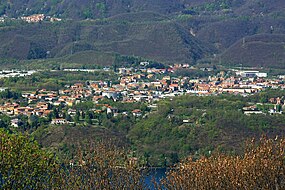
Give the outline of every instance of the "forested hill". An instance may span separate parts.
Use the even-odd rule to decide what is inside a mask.
[[[15,0],[5,1],[1,0],[0,5],[0,18],[7,18],[9,22],[0,22],[0,58],[19,59],[42,59],[63,57],[81,53],[97,55],[98,53],[117,54],[142,57],[164,63],[188,63],[192,64],[209,62],[236,65],[258,66],[283,68],[285,64],[285,56],[283,47],[285,30],[285,0],[151,0],[71,0],[67,1],[63,0]],[[18,22],[22,16],[29,16],[35,14],[41,14],[62,19],[60,23],[34,23],[30,24]],[[85,57],[80,57],[80,63],[86,62]],[[265,54],[267,59],[263,59],[265,52],[273,52]]]
[[[129,13],[145,11],[150,11],[167,14],[184,11],[190,8],[197,7],[201,10],[206,11],[225,9],[229,9],[233,10],[235,14],[244,14],[248,15],[261,14],[259,13],[266,14],[284,10],[284,2],[281,0],[270,0],[272,1],[264,0],[143,0],[79,0],[49,0],[45,1],[41,0],[15,0],[3,1],[0,1],[0,15],[6,14],[7,16],[15,17],[40,13],[51,15],[61,16],[67,18],[75,18],[80,19],[89,18],[108,17],[124,13]]]
[[[11,0],[9,1],[1,1],[0,14],[6,14],[15,17],[23,15],[28,15],[38,13],[44,13],[49,15],[53,15],[62,16],[66,18],[77,18],[77,19],[105,17],[112,16],[117,14],[133,12],[148,11],[152,11],[161,13],[166,14],[181,11],[185,8],[185,6],[201,4],[201,3],[210,2],[211,0],[147,0],[80,0],[49,0],[45,1],[41,0]]]

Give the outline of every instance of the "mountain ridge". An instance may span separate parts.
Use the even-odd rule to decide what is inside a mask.
[[[237,65],[241,62],[228,56],[238,54],[241,49],[232,47],[244,38],[256,35],[267,34],[285,34],[284,12],[285,4],[282,0],[275,0],[271,3],[265,0],[201,0],[158,0],[154,1],[126,0],[115,1],[111,0],[84,0],[79,2],[74,0],[67,1],[59,0],[38,1],[32,0],[21,1],[17,0],[0,1],[0,15],[17,18],[33,14],[42,13],[48,16],[53,16],[64,19],[62,22],[54,23],[43,22],[29,24],[18,21],[0,23],[0,41],[0,56],[4,58],[25,59],[42,59],[63,57],[79,52],[91,51],[107,53],[116,53],[129,56],[138,56],[169,64],[174,63],[185,63],[196,64],[206,58],[214,58],[217,54],[224,58],[222,63]],[[259,54],[252,52],[250,59],[245,59],[245,65],[259,65]],[[260,64],[266,66],[279,66],[275,61],[271,62],[274,58],[274,54],[266,54],[270,57],[267,64]],[[270,47],[260,43],[255,47],[263,51],[271,51]],[[282,51],[281,45],[272,49],[278,52]],[[282,54],[278,54],[280,60],[285,58]],[[274,36],[266,35],[269,39]]]

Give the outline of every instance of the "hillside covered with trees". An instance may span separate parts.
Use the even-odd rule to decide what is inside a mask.
[[[72,55],[81,52],[92,52],[95,56],[96,64],[102,65],[104,60],[109,60],[112,53],[124,55],[141,57],[164,63],[187,63],[194,64],[206,62],[235,65],[243,64],[250,66],[263,66],[284,67],[283,40],[284,30],[284,10],[285,6],[282,0],[276,0],[270,4],[265,0],[256,1],[252,0],[233,1],[225,0],[207,0],[199,1],[193,0],[157,1],[141,1],[137,0],[119,1],[91,1],[87,0],[81,1],[39,1],[29,0],[24,2],[15,0],[0,2],[0,15],[5,21],[1,22],[0,38],[1,42],[0,46],[2,62],[8,62],[12,60],[50,59]],[[50,24],[47,20],[39,23],[28,24],[21,20],[21,17],[29,16],[35,14],[43,14],[47,17],[56,17],[63,20],[59,22]],[[275,52],[266,54],[266,59],[263,59],[264,53],[272,51],[271,44]],[[82,56],[80,61],[83,65],[88,60]],[[106,58],[99,57],[99,54],[104,54]],[[254,43],[253,39],[257,39],[257,35],[259,40]],[[246,44],[247,50],[243,49]]]

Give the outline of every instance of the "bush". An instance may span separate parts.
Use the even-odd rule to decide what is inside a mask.
[[[262,137],[258,145],[252,140],[248,145],[245,153],[242,157],[238,156],[216,155],[209,158],[202,158],[196,161],[194,161],[190,158],[176,167],[178,168],[169,172],[166,179],[162,180],[162,184],[168,189],[285,189],[285,172],[284,161],[285,141],[284,139],[278,140],[272,140]]]
[[[97,142],[95,143],[91,143],[88,147],[79,149],[77,154],[74,158],[69,164],[68,171],[62,172],[62,176],[63,182],[61,187],[64,189],[68,189],[69,187],[73,187],[73,189],[144,189],[144,185],[143,174],[141,170],[137,168],[133,165],[129,165],[127,157],[125,153],[122,149],[118,149],[111,143]]]

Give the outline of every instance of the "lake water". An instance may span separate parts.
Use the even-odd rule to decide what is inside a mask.
[[[148,188],[149,189],[151,190],[155,190],[153,183],[153,180],[154,178],[156,182],[159,183],[161,179],[166,177],[166,173],[167,169],[165,168],[153,168],[155,169],[150,169],[150,170],[146,176],[145,179],[145,184]]]

